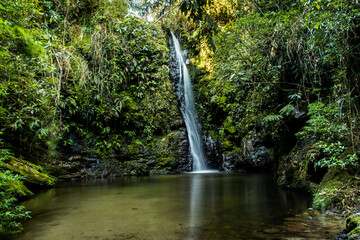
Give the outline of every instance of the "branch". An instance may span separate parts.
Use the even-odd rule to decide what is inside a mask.
[[[256,3],[254,0],[251,0],[251,1],[255,6],[261,13],[264,17],[264,14],[262,10],[260,8]]]

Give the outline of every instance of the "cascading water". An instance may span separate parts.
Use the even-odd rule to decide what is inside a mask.
[[[184,53],[181,49],[180,43],[173,33],[171,33],[175,55],[176,63],[179,65],[176,67],[177,71],[177,77],[178,81],[176,84],[175,90],[181,104],[180,108],[184,119],[188,135],[189,143],[190,147],[190,151],[193,161],[193,171],[205,171],[208,169],[205,160],[205,155],[203,150],[201,134],[198,123],[196,111],[195,111],[193,90],[189,73],[186,65]]]

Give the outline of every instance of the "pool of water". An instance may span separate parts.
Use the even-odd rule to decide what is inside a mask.
[[[64,183],[59,184],[56,188],[43,191],[23,204],[32,211],[32,219],[24,223],[24,231],[19,235],[7,239],[26,240],[104,239],[108,240],[127,239],[167,240],[179,239],[334,239],[343,228],[343,222],[307,209],[311,206],[311,199],[304,194],[283,190],[277,187],[271,177],[262,175],[214,173],[192,174],[123,178]]]

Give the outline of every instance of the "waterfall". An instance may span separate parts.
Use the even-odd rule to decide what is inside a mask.
[[[193,161],[193,171],[203,171],[208,169],[206,164],[201,135],[197,116],[194,104],[194,96],[190,76],[186,64],[186,58],[184,53],[181,49],[180,43],[173,33],[171,32],[172,39],[173,43],[173,50],[175,54],[177,74],[176,78],[178,82],[175,85],[175,91],[178,97],[179,101],[181,105],[180,107],[187,130],[189,143],[190,147],[190,151]]]

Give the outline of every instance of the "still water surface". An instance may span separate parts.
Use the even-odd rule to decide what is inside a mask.
[[[108,240],[131,239],[165,240],[180,239],[333,239],[342,229],[342,222],[328,218],[313,211],[306,211],[311,204],[309,196],[302,194],[283,190],[277,187],[270,176],[261,175],[209,173],[207,174],[192,174],[125,178],[66,183],[61,184],[56,188],[44,191],[23,204],[33,212],[33,218],[24,224],[24,232],[14,239],[21,240],[33,240],[104,239]]]

